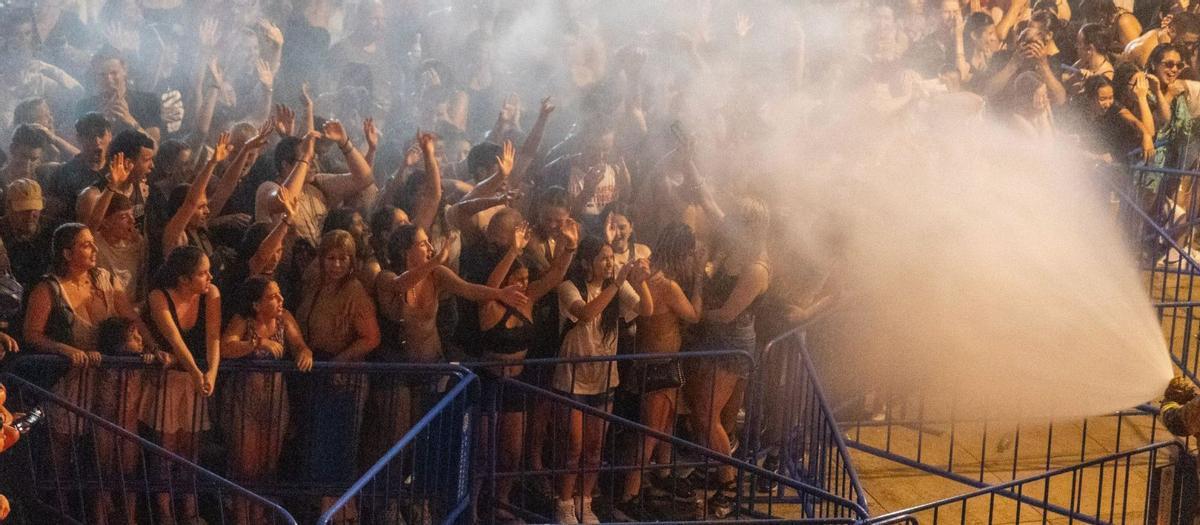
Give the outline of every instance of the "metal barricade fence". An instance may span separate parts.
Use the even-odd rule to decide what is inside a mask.
[[[805,327],[798,327],[770,341],[764,349],[754,384],[755,405],[759,410],[753,413],[754,445],[763,452],[765,464],[779,464],[787,477],[808,483],[867,508],[866,496],[853,465],[845,439],[833,412],[807,346]]]
[[[1195,486],[1185,483],[1185,479],[1194,479],[1194,472],[1183,471],[1196,468],[1176,460],[1185,453],[1178,441],[1165,441],[1110,455],[956,496],[871,518],[866,523],[876,524],[955,523],[1076,523],[1101,524],[1118,523],[1191,523],[1195,516]]]
[[[276,498],[302,522],[313,521],[386,453],[440,399],[442,392],[471,376],[466,369],[446,364],[340,363],[318,362],[306,373],[286,361],[223,360],[213,396],[201,397],[189,376],[180,371],[142,363],[140,359],[104,356],[99,367],[72,368],[59,356],[24,354],[6,365],[10,372],[34,382],[77,405],[184,458],[223,475],[257,494]],[[233,512],[240,524],[255,522],[241,499],[232,498]]]
[[[762,469],[753,464],[612,413],[605,399],[560,392],[508,378],[498,378],[491,395],[493,407],[549,403],[556,416],[549,434],[556,440],[552,451],[558,457],[551,467],[539,472],[497,467],[499,461],[485,459],[479,482],[482,488],[480,509],[496,509],[531,522],[554,522],[555,500],[567,494],[577,509],[584,498],[595,500],[591,507],[603,522],[707,522],[723,519],[742,521],[803,522],[814,519],[824,523],[857,521],[867,518],[866,509],[855,501],[843,498],[813,485]],[[554,486],[552,494],[504,493],[500,487],[539,478],[550,480]],[[659,462],[650,463],[642,444],[665,445],[668,452]],[[723,508],[714,497],[724,489],[728,501]],[[493,445],[485,447],[485,453],[503,448],[493,436]],[[499,521],[499,516],[480,515],[481,522]],[[770,490],[758,490],[765,485],[776,485]]]
[[[469,480],[473,408],[478,385],[475,376],[468,373],[434,405],[319,518],[318,524],[338,523],[338,519],[355,517],[357,523],[384,524],[407,523],[469,523],[470,489]]]
[[[728,452],[730,443],[745,443],[751,430],[744,417],[753,412],[752,400],[743,395],[746,378],[752,377],[755,362],[747,352],[725,351],[690,352],[463,363],[479,373],[483,387],[478,451],[480,470],[476,483],[482,499],[480,519],[492,519],[496,507],[504,518],[510,505],[521,508],[544,507],[553,501],[555,479],[581,468],[596,472],[597,464],[586,468],[577,453],[572,467],[563,469],[563,440],[567,435],[560,409],[548,398],[503,386],[511,379],[601,407],[606,406],[622,420],[637,421],[664,435],[681,434],[694,449],[709,445],[712,435],[729,441],[711,447]],[[606,468],[606,494],[621,496],[626,490],[640,494],[644,488],[661,496],[673,490],[685,496],[692,491],[686,476],[697,470],[669,443],[619,424],[606,427],[604,460],[619,463]],[[727,388],[722,395],[715,395],[715,374],[722,374]],[[667,471],[682,472],[683,476],[662,477]],[[715,403],[723,405],[716,409],[700,409]],[[737,454],[744,454],[748,447],[742,447]],[[696,472],[693,482],[703,476]]]
[[[211,524],[242,523],[232,512],[233,501],[238,501],[256,524],[297,524],[296,520],[280,506],[206,469],[19,377],[7,373],[0,375],[0,382],[8,387],[10,407],[17,412],[40,408],[45,412],[44,420],[23,436],[16,446],[0,456],[0,490],[12,499],[14,510],[9,522],[18,524],[59,523],[101,524],[108,523],[172,523],[200,517]]]

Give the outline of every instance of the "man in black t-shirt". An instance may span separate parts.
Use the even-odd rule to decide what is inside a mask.
[[[114,53],[102,50],[93,57],[91,69],[98,94],[82,99],[76,106],[77,114],[83,115],[88,112],[99,112],[112,121],[116,131],[133,130],[143,132],[156,142],[160,142],[161,132],[165,127],[161,114],[161,102],[158,96],[144,92],[128,91],[127,76],[128,72],[124,59]]]
[[[75,124],[76,135],[81,147],[81,152],[49,176],[45,182],[45,191],[47,199],[46,214],[57,219],[66,220],[75,218],[77,196],[82,190],[94,184],[102,178],[106,171],[107,150],[112,140],[111,124],[103,115],[94,112],[83,115]]]

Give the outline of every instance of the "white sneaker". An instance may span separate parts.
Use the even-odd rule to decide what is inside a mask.
[[[574,500],[558,500],[555,513],[555,517],[558,523],[566,525],[575,525],[579,524],[576,514]]]
[[[592,498],[583,498],[581,513],[582,519],[581,523],[586,524],[599,524],[601,522],[597,515],[592,511]]]

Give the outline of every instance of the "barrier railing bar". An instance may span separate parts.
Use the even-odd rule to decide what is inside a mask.
[[[461,366],[451,365],[463,370],[466,374],[463,379],[444,395],[431,409],[427,411],[417,423],[378,460],[319,518],[318,523],[327,524],[357,495],[399,454],[424,430],[431,425],[433,420],[441,414],[451,402],[455,402],[476,381],[477,377]],[[456,514],[461,513],[461,509],[457,509]]]
[[[659,432],[639,423],[595,408],[545,389],[508,378],[499,378],[501,382],[508,386],[529,391],[594,417],[598,417],[644,433],[664,441],[693,450],[715,462],[727,464],[776,481],[798,491],[802,491],[849,508],[864,520],[868,515],[865,508],[857,503],[801,481],[788,478],[737,458],[727,456],[696,443]]]
[[[983,495],[999,495],[1018,500],[1031,505],[1065,515],[1072,519],[1077,519],[1090,523],[1104,523],[1078,514],[1044,502],[1012,493],[1010,489],[1063,474],[1073,473],[1085,468],[1113,461],[1126,460],[1140,454],[1147,453],[1156,454],[1159,449],[1174,447],[1183,448],[1178,441],[1163,441],[1146,445],[1136,449],[1107,455],[1077,464],[1059,468],[1024,478],[982,487],[975,491],[888,513],[868,519],[867,523],[876,524],[889,523],[889,520],[910,515]],[[918,465],[909,465],[915,468],[922,468]]]
[[[245,489],[221,476],[143,438],[126,430],[118,425],[80,408],[53,393],[43,389],[18,376],[8,373],[1,373],[0,380],[7,384],[15,384],[40,396],[53,401],[68,411],[126,439],[131,440],[161,456],[188,467],[197,473],[207,478],[213,483],[278,513],[280,518],[284,518],[292,525],[298,525],[294,517],[280,506],[273,502]]]

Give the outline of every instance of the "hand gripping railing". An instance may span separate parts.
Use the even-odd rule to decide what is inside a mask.
[[[46,412],[45,420],[22,438],[15,448],[0,456],[3,472],[0,484],[12,499],[17,513],[10,522],[19,523],[23,520],[43,523],[48,515],[63,523],[102,523],[117,516],[129,521],[162,522],[202,515],[210,523],[234,523],[233,515],[225,508],[228,500],[236,499],[247,502],[254,510],[258,523],[296,525],[296,520],[280,506],[200,466],[15,375],[0,373],[0,382],[8,387],[12,409],[19,411],[40,407]]]

